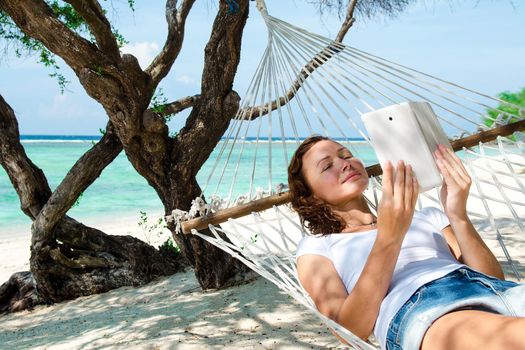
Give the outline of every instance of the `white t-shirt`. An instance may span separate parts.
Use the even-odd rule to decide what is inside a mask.
[[[397,312],[418,288],[426,283],[441,277],[454,270],[464,266],[457,261],[450,251],[441,230],[449,225],[448,218],[439,208],[427,207],[415,212],[411,225],[403,241],[400,252],[393,274],[391,284],[381,305],[374,329],[374,334],[383,350],[386,346],[386,336],[390,322]],[[376,238],[377,229],[354,233],[339,233],[320,236],[307,236],[302,239],[297,246],[296,259],[301,255],[312,254],[324,256],[332,261],[348,292],[351,293],[363,269]]]

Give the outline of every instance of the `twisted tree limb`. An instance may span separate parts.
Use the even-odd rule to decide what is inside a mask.
[[[49,241],[55,239],[50,233],[79,197],[100,175],[103,169],[113,161],[122,150],[122,145],[113,130],[112,126],[109,122],[106,131],[100,141],[78,159],[46,202],[33,223],[32,249],[38,250],[42,244],[49,244]]]
[[[90,67],[95,69],[95,66],[104,67],[108,68],[111,64],[106,55],[99,50],[96,46],[70,29],[55,16],[52,10],[44,1],[38,0],[20,0],[16,1],[8,0],[0,1],[0,8],[8,14],[22,31],[28,35],[41,42],[51,51],[61,57],[78,75],[82,67]]]
[[[27,156],[24,149],[19,141],[20,136],[18,129],[18,125],[14,111],[0,94],[0,163],[4,168],[20,199],[21,208],[24,213],[33,220],[37,217],[43,205],[51,195],[51,190],[41,169],[36,166]]]
[[[77,13],[83,17],[95,39],[100,50],[109,56],[114,62],[118,62],[120,59],[120,54],[118,44],[112,32],[111,26],[104,13],[103,9],[97,1],[87,0],[66,0],[67,3],[71,4]]]
[[[193,107],[200,97],[200,95],[198,94],[196,95],[184,97],[175,101],[165,104],[160,107],[161,111],[157,113],[161,116],[165,117],[171,115],[176,114],[188,108]],[[152,111],[151,107],[149,111]]]
[[[335,39],[336,42],[342,42],[348,31],[351,27],[355,21],[354,15],[354,11],[357,4],[358,0],[351,0],[348,5],[347,10],[346,16],[337,35]]]
[[[165,12],[168,25],[168,34],[163,48],[145,71],[151,78],[151,86],[156,87],[161,80],[167,75],[181,50],[184,37],[186,19],[195,1],[196,0],[183,0],[182,4],[177,9],[177,0],[168,0],[166,3],[166,10]]]

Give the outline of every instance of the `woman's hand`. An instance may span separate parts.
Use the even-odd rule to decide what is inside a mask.
[[[443,182],[440,193],[440,199],[447,217],[451,220],[458,219],[465,219],[467,215],[466,205],[471,184],[471,179],[462,162],[452,150],[442,145],[438,145],[438,147],[434,153],[437,166],[443,177]]]
[[[399,160],[395,173],[391,162],[387,161],[383,167],[382,192],[382,197],[378,209],[378,232],[391,232],[393,238],[403,239],[412,221],[419,190],[419,186],[410,165],[405,166],[404,162]]]
[[[461,161],[453,151],[440,144],[435,152],[437,165],[444,179],[440,194],[443,207],[451,225],[447,230],[451,233],[448,236],[455,240],[460,252],[462,262],[471,267],[483,273],[504,279],[504,275],[496,257],[486,245],[467,216],[466,205],[469,191],[471,183],[471,179]]]

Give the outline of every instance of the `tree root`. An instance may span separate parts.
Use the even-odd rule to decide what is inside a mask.
[[[42,303],[36,287],[36,284],[32,274],[28,271],[14,273],[9,280],[0,286],[0,313],[21,311],[22,310],[31,309],[36,305]]]

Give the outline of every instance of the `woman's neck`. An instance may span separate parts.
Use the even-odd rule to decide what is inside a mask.
[[[350,232],[358,230],[367,229],[371,229],[375,227],[376,217],[372,213],[368,204],[362,195],[358,200],[346,204],[344,210],[334,209],[334,212],[340,216],[345,222],[346,226],[343,232]]]

